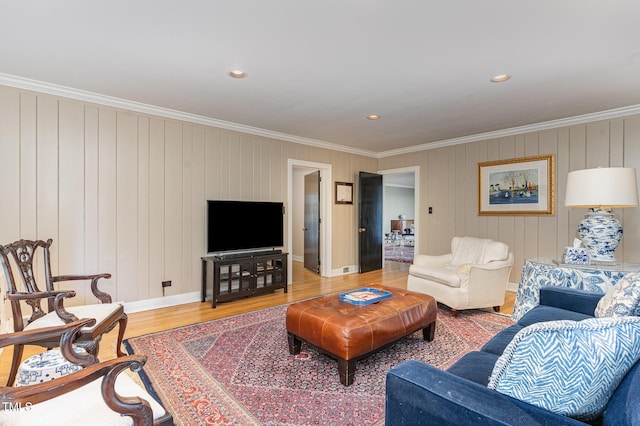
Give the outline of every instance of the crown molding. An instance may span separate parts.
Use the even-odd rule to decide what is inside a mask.
[[[331,150],[376,158],[381,158],[485,140],[550,129],[640,114],[640,105],[635,105],[594,113],[505,129],[444,140],[431,142],[403,148],[380,152],[376,152],[268,130],[155,106],[124,99],[58,85],[8,74],[0,73],[0,84],[21,89],[39,92],[146,114],[198,124],[270,138]]]
[[[449,146],[462,144],[503,137],[512,136],[520,134],[546,130],[574,125],[583,124],[596,121],[619,118],[631,115],[640,114],[640,105],[632,105],[630,106],[594,113],[544,122],[521,126],[495,131],[477,134],[456,138],[426,143],[409,147],[386,151],[378,153],[377,157],[381,158],[439,148]]]
[[[359,149],[337,144],[268,130],[183,112],[110,96],[72,88],[12,75],[0,73],[0,84],[26,90],[34,91],[117,108],[145,114],[152,115],[239,132],[326,149],[376,158],[379,153],[372,151]]]

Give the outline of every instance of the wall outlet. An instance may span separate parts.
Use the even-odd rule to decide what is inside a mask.
[[[162,284],[162,288],[170,287],[172,284],[173,283],[169,280],[170,281],[163,281]]]

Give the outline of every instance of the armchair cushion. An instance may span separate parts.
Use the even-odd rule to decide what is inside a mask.
[[[133,425],[132,419],[113,411],[107,406],[102,397],[101,390],[102,379],[97,379],[88,384],[70,392],[49,400],[20,409],[0,411],[0,423],[14,426],[29,425],[85,425],[89,423],[97,425]],[[152,408],[153,418],[157,419],[165,415],[165,409],[129,377],[127,373],[121,373],[116,380],[115,389],[121,396],[137,396],[146,400]]]
[[[23,361],[18,370],[18,377],[14,386],[23,386],[55,379],[82,369],[81,365],[75,364],[65,358],[59,349],[53,349],[35,355]],[[78,354],[87,352],[81,348],[73,348]]]
[[[459,287],[468,280],[468,274],[458,274],[458,268],[450,266],[431,267],[427,266],[410,265],[410,274],[417,277],[435,281],[451,287],[457,288]]]
[[[630,369],[640,358],[640,317],[619,317],[615,318],[592,318],[581,321],[559,320],[539,323],[526,327],[517,334],[497,361],[488,384],[488,388],[556,413],[585,420],[593,419],[601,414],[615,390]]]
[[[598,303],[595,310],[595,316],[600,318],[605,317],[616,317],[623,316],[640,315],[640,273],[628,273],[618,281],[616,285],[611,287]]]
[[[509,246],[503,242],[497,241],[489,240],[482,258],[480,263],[485,264],[495,261],[507,261],[509,254]]]
[[[451,265],[456,266],[467,264],[486,264],[493,261],[502,261],[507,260],[509,253],[509,246],[501,242],[488,239],[483,239],[464,236],[466,237],[454,237],[451,244],[452,254]]]
[[[458,266],[464,264],[475,264],[484,263],[484,255],[487,245],[492,241],[487,239],[482,239],[471,237],[454,237],[452,240],[452,258],[450,264],[453,266]]]
[[[121,308],[120,303],[103,303],[99,304],[74,306],[65,308],[67,312],[74,314],[78,319],[89,318],[95,318],[97,323],[92,326],[83,328],[83,330],[90,330],[100,325],[105,319],[109,317],[117,310]],[[45,327],[58,326],[64,324],[64,321],[59,317],[55,311],[53,311],[30,323],[24,327],[24,330],[31,330]]]

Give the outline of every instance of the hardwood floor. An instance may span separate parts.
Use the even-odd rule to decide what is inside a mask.
[[[334,292],[344,291],[376,284],[406,289],[406,284],[409,264],[386,261],[384,269],[362,274],[352,274],[328,278],[324,278],[305,270],[300,262],[293,262],[293,284],[289,286],[288,293],[278,290],[272,294],[230,302],[219,303],[214,310],[209,302],[197,302],[171,307],[130,314],[124,339],[196,323],[252,311]],[[115,358],[117,328],[103,337],[100,349],[100,360]],[[11,358],[12,348],[5,348],[0,358],[0,383],[6,383]],[[512,312],[516,294],[508,291],[505,303],[501,308],[501,313],[508,314]],[[27,346],[23,358],[42,351],[40,347]]]

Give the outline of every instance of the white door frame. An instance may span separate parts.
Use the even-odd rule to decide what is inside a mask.
[[[419,231],[420,229],[419,225],[420,221],[420,166],[411,166],[407,167],[393,169],[389,169],[378,171],[378,174],[385,175],[408,173],[414,173],[414,182],[415,186],[414,191],[414,221],[415,229]],[[414,238],[414,252],[415,254],[419,253],[419,247],[420,241],[418,236],[419,232],[416,231]],[[383,266],[384,264],[384,254],[383,256]]]
[[[287,247],[290,252],[293,246],[293,220],[292,216],[293,202],[293,170],[297,167],[319,170],[321,179],[320,186],[320,216],[321,220],[320,227],[320,275],[323,277],[331,277],[331,261],[332,245],[331,226],[332,218],[331,214],[332,174],[332,164],[319,163],[293,159],[288,159],[288,176],[287,203],[289,211],[287,213]],[[292,261],[288,261],[288,283],[292,283]]]

